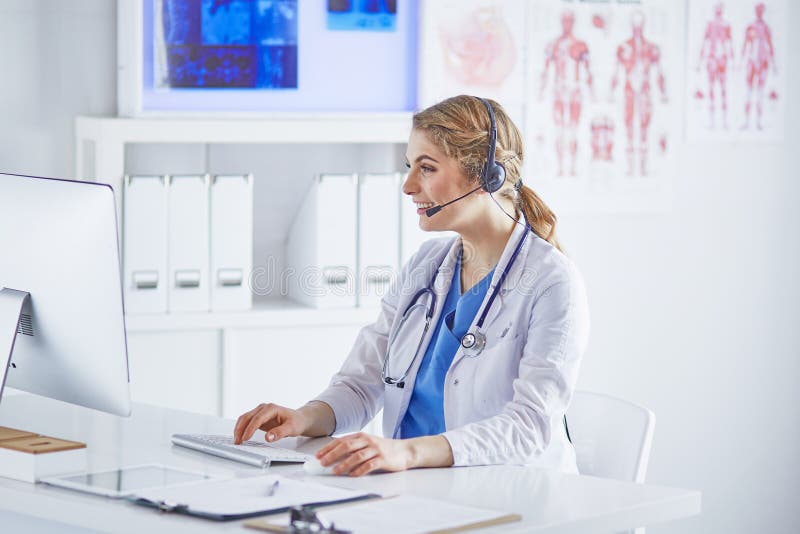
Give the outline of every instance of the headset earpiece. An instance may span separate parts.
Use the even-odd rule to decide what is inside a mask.
[[[483,189],[489,193],[493,193],[499,190],[505,181],[506,173],[504,165],[491,161],[491,164],[488,160],[483,170],[482,183]]]
[[[490,120],[489,145],[488,147],[486,162],[482,170],[480,178],[481,185],[484,190],[490,193],[494,193],[500,189],[505,181],[506,173],[505,169],[503,165],[495,161],[495,157],[497,134],[496,122],[493,110],[488,101],[482,98],[476,97],[486,106]]]

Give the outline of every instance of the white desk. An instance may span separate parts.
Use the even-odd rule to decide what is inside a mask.
[[[696,491],[636,484],[583,476],[574,476],[517,466],[495,466],[417,470],[359,478],[335,477],[307,477],[299,465],[281,465],[270,469],[285,476],[303,478],[385,494],[410,494],[521,514],[524,521],[489,530],[507,532],[557,532],[561,533],[612,532],[693,515],[700,513],[701,495]],[[4,398],[0,407],[0,426],[8,426],[87,443],[90,470],[100,470],[153,462],[214,474],[255,469],[170,445],[171,433],[231,433],[233,421],[144,405],[134,405],[133,416],[125,419],[31,395],[15,395]],[[241,522],[215,522],[178,515],[163,514],[125,502],[0,478],[0,519],[4,514],[19,523],[21,514],[48,521],[54,521],[82,529],[112,532],[149,533],[257,532],[241,528]],[[322,446],[325,440],[292,439],[285,444],[311,452]],[[37,520],[31,518],[31,527],[36,528]]]

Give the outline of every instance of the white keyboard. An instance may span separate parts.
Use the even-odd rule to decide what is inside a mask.
[[[276,446],[260,441],[246,441],[239,445],[234,444],[232,436],[222,435],[186,434],[172,434],[172,440],[173,444],[185,447],[221,457],[259,467],[263,467],[271,462],[288,462],[303,463],[312,456],[292,450]]]

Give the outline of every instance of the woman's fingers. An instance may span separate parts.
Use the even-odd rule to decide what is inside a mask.
[[[237,420],[234,430],[234,443],[241,443],[244,430],[247,425],[253,416],[259,409],[262,406],[260,405],[255,408],[251,410],[240,416]]]
[[[245,440],[250,439],[257,430],[263,430],[266,434],[266,440],[271,442],[289,436],[296,436],[303,432],[305,427],[304,416],[300,411],[294,410],[279,405],[271,404],[261,404],[252,410],[239,417],[234,429],[234,443],[238,444]]]
[[[320,459],[324,456],[334,447],[338,445],[338,439],[335,439],[330,442],[318,450],[315,454],[316,458]]]
[[[360,476],[384,467],[384,463],[379,440],[366,434],[360,433],[335,440],[318,451],[317,456],[323,466],[335,465],[333,470],[336,475],[348,474],[352,476]]]
[[[267,425],[262,425],[260,428],[266,432],[266,441],[273,442],[285,437],[298,435],[292,426],[292,421],[287,420],[277,426]]]
[[[349,475],[353,477],[357,477],[365,475],[380,469],[384,467],[382,459],[377,457],[373,457],[373,458],[361,464],[353,470],[349,471]]]
[[[352,476],[356,476],[354,470],[369,461],[377,457],[379,453],[378,447],[368,446],[351,453],[344,459],[334,467],[334,473],[338,475],[343,474],[349,474]]]
[[[343,457],[350,453],[363,448],[370,443],[365,435],[361,433],[337,439],[333,441],[318,451],[316,455],[322,465],[327,466],[339,461]]]
[[[242,441],[248,440],[263,424],[273,417],[274,408],[270,405],[261,405],[257,410],[255,414],[253,414],[243,430],[242,437]]]
[[[329,454],[333,450],[339,447],[341,444],[347,437],[343,438],[338,438],[334,439],[316,452],[315,456],[321,461],[323,457]]]
[[[378,437],[363,433],[359,433],[334,440],[319,450],[315,455],[323,466],[334,465],[333,472],[338,475],[362,476],[375,471],[401,471],[409,468],[412,452],[409,445],[403,440],[397,440]]]
[[[259,428],[263,429],[265,424],[269,422],[278,415],[278,411],[280,407],[272,404],[261,404],[251,415],[246,424],[245,424],[240,437],[240,441],[244,441],[250,439]],[[272,425],[267,425],[266,430],[270,429]]]
[[[344,455],[348,453],[347,445],[348,441],[344,438],[340,438],[335,440],[317,453],[317,457],[323,466],[327,466],[332,464],[339,460]]]

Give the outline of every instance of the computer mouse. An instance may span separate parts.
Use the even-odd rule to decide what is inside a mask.
[[[335,475],[333,469],[335,464],[325,467],[320,462],[316,457],[312,456],[312,457],[305,461],[303,465],[303,469],[307,474],[312,475]]]

